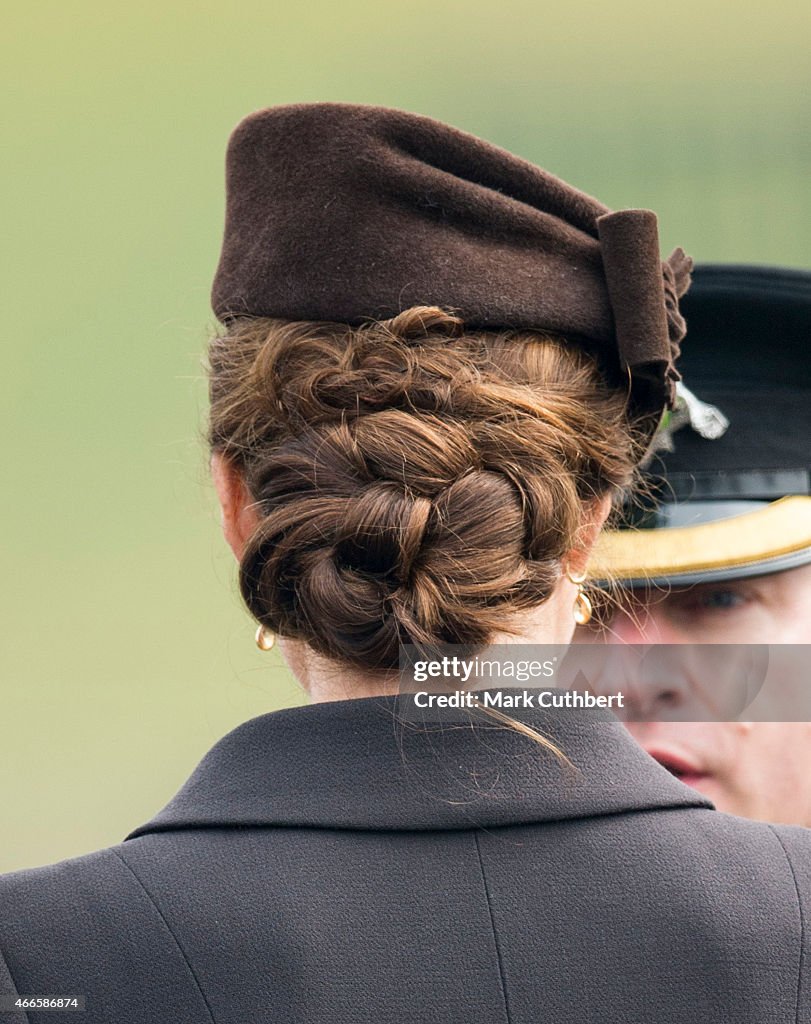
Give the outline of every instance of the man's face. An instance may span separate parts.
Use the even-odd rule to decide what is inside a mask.
[[[685,782],[706,794],[721,811],[757,819],[811,826],[811,722],[689,722],[663,721],[659,722],[628,722],[629,729],[644,749]],[[811,644],[811,565],[780,573],[720,583],[710,583],[658,593],[654,591],[634,594],[629,602],[602,619],[601,627],[579,627],[574,641],[626,644],[685,644]]]

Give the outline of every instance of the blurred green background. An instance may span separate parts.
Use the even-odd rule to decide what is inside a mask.
[[[47,0],[6,13],[2,67],[5,140],[2,176],[5,313],[3,372],[3,614],[0,871],[45,863],[117,842],[167,801],[213,741],[247,717],[304,700],[276,653],[262,656],[253,646],[251,621],[239,605],[230,553],[222,542],[201,439],[206,403],[200,361],[212,323],[207,294],[218,254],[223,212],[223,157],[228,132],[245,113],[271,104],[330,99],[398,106],[449,121],[532,159],[612,206],[650,206],[659,212],[663,249],[681,244],[698,259],[809,265],[809,7],[795,3],[614,1],[469,3],[248,3],[76,4]]]

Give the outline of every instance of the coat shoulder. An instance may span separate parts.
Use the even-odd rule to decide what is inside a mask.
[[[797,1021],[811,1022],[811,830],[794,826],[769,826],[784,850],[796,887],[802,937],[801,964],[798,991]]]
[[[132,909],[131,905],[137,897],[137,883],[123,862],[115,846],[53,864],[0,875],[0,941],[12,942],[22,934],[43,933],[56,929],[64,936],[70,935],[76,938],[89,938],[83,932],[92,932],[100,917],[115,915],[119,908]]]
[[[660,819],[667,832],[667,842],[683,852],[696,871],[710,877],[717,874],[720,865],[737,865],[766,892],[779,892],[793,903],[811,900],[811,829],[798,826],[779,825],[743,818],[713,810],[691,809],[671,812]]]
[[[0,875],[0,961],[5,960],[7,972],[18,993],[92,994],[97,1008],[116,1005],[119,1024],[154,1019],[156,1005],[169,1012],[168,1018],[178,1022],[209,1020],[209,1010],[184,953],[154,900],[125,861],[119,845],[51,865]],[[85,1017],[87,1023],[104,1020],[89,1007]]]
[[[753,928],[760,932],[759,945],[764,950],[777,942],[783,950],[782,958],[785,964],[791,963],[795,972],[795,1013],[797,1023],[811,1024],[811,829],[798,826],[780,825],[754,821],[716,812],[694,817],[692,854],[716,869],[712,877],[718,878],[718,867],[745,858],[745,869],[738,872],[739,908],[735,928],[739,944],[744,927]]]
[[[799,890],[811,897],[811,829],[798,826],[782,825],[767,825],[769,829],[782,847],[793,874]]]

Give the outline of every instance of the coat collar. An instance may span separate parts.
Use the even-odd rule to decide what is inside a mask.
[[[358,699],[305,706],[269,713],[244,723],[222,738],[208,753],[176,796],[150,821],[131,832],[127,839],[159,831],[206,827],[285,826],[385,830],[419,830],[501,826],[679,807],[713,807],[709,801],[671,776],[637,745],[621,724],[606,712],[563,710],[527,711],[515,715],[551,739],[565,752],[575,769],[563,765],[549,749],[479,714],[469,720],[417,722],[407,696]]]

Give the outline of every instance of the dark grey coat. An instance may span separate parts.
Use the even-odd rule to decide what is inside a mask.
[[[570,711],[532,712],[524,718],[554,737],[578,768],[572,772],[536,743],[503,728],[421,727],[397,721],[395,700],[367,699],[284,710],[245,723],[216,744],[169,806],[116,847],[0,879],[0,990],[31,994],[83,993],[88,1010],[66,1020],[94,1024],[231,1024],[439,1022],[446,1024],[753,1022],[811,1022],[811,831],[754,823],[721,814],[643,753],[620,726]],[[63,1015],[32,1012],[0,1019],[55,1024]]]

